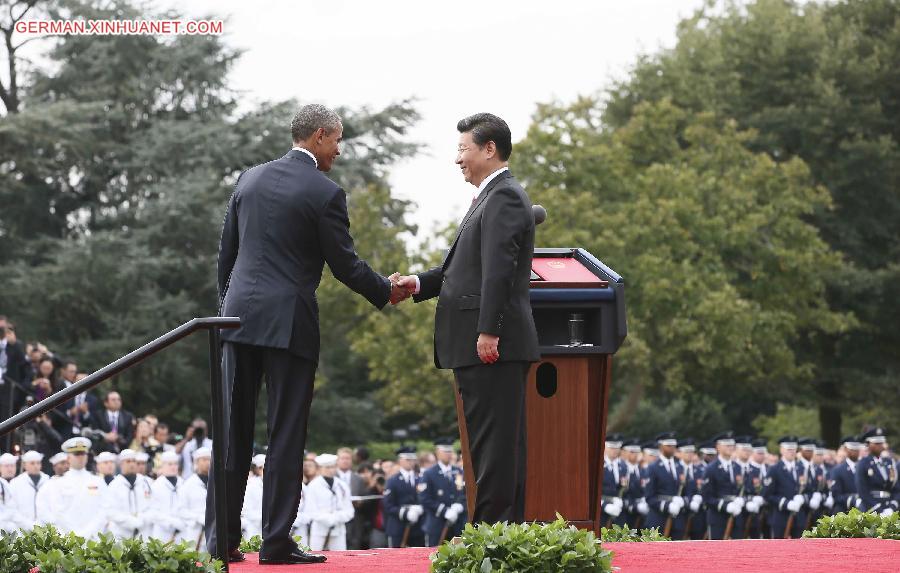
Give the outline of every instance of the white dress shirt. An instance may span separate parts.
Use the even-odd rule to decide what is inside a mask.
[[[318,162],[315,156],[308,150],[304,148],[297,146],[296,146],[291,149],[294,150],[300,151],[306,154],[313,159],[314,162],[316,167],[318,167]]]

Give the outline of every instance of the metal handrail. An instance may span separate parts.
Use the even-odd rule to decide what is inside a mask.
[[[215,437],[213,441],[213,478],[216,482],[214,504],[216,520],[216,557],[223,562],[224,572],[228,572],[227,521],[227,512],[225,484],[225,445],[227,437],[227,429],[224,414],[226,410],[226,396],[222,385],[219,329],[240,327],[241,321],[236,317],[207,317],[195,318],[146,344],[66,388],[55,393],[12,416],[0,424],[0,436],[4,436],[22,425],[31,421],[119,373],[139,363],[163,349],[199,330],[209,330],[212,430]]]

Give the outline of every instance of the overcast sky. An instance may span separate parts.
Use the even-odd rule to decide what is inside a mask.
[[[225,27],[225,41],[246,51],[233,71],[233,86],[244,93],[248,107],[259,101],[297,98],[333,106],[380,106],[409,97],[417,97],[422,119],[411,138],[427,145],[423,154],[394,168],[390,181],[396,195],[416,201],[415,221],[425,227],[462,217],[473,192],[454,164],[457,120],[474,112],[488,111],[504,118],[510,125],[514,142],[524,136],[537,102],[567,101],[605,89],[613,78],[622,78],[639,54],[674,45],[677,22],[701,6],[703,0],[546,0],[433,2],[404,0],[332,0],[316,2],[301,0],[159,0],[159,7],[175,7],[195,20],[207,14],[230,18]],[[286,147],[290,143],[286,124]]]

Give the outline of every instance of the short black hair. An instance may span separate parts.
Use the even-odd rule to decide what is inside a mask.
[[[461,133],[471,132],[474,143],[481,147],[490,141],[494,142],[501,160],[507,161],[511,155],[512,147],[510,130],[506,122],[498,116],[488,113],[476,113],[460,120],[457,125],[457,130]]]

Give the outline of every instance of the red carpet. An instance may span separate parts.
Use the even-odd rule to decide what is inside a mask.
[[[782,572],[799,573],[897,573],[900,569],[900,541],[861,539],[810,539],[806,540],[763,540],[627,543],[612,543],[603,546],[615,552],[613,565],[619,568],[619,573],[693,573],[699,571],[738,573],[753,572],[776,573]],[[251,573],[287,571],[325,573],[427,573],[429,569],[428,555],[433,551],[428,548],[382,549],[366,551],[325,552],[329,559],[325,564],[309,566],[259,566],[256,554],[248,555],[248,562],[232,565],[230,570],[235,573]]]

